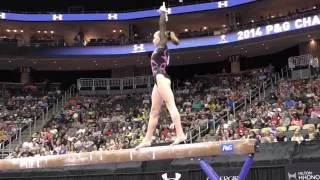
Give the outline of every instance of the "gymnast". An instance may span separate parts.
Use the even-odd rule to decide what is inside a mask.
[[[169,112],[174,124],[176,131],[177,136],[175,140],[171,145],[176,145],[185,142],[187,137],[184,133],[182,128],[180,115],[175,103],[174,95],[171,88],[171,81],[169,76],[166,72],[166,68],[169,64],[169,56],[167,44],[167,41],[171,41],[174,45],[179,45],[179,40],[176,36],[174,32],[166,31],[166,22],[168,19],[167,14],[167,10],[164,2],[159,11],[160,15],[159,26],[160,26],[159,31],[155,32],[154,35],[153,43],[156,47],[154,51],[151,56],[151,66],[152,72],[155,82],[152,93],[152,102],[150,115],[147,130],[146,135],[143,140],[139,145],[135,147],[136,150],[145,147],[151,146],[152,138],[155,129],[157,125],[162,104],[164,102]]]

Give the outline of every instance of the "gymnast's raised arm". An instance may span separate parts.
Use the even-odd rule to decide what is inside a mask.
[[[160,13],[159,28],[159,32],[160,42],[158,46],[161,48],[165,47],[167,42],[166,33],[166,20],[167,12],[162,10],[162,8],[160,8]]]

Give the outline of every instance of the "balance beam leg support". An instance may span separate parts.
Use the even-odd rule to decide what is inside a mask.
[[[241,180],[245,180],[253,163],[253,155],[250,154],[246,159],[246,160],[242,168],[241,169],[240,174],[238,179]]]
[[[219,180],[220,178],[211,166],[207,164],[204,160],[199,160],[199,163],[201,167],[204,172],[210,179],[211,180]]]

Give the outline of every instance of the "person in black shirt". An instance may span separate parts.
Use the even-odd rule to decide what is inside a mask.
[[[166,69],[169,64],[169,59],[170,59],[168,51],[167,42],[168,40],[172,41],[175,45],[179,45],[179,39],[176,37],[174,32],[170,32],[166,31],[167,11],[164,3],[159,10],[160,14],[159,27],[160,30],[155,33],[154,36],[153,43],[156,47],[154,51],[151,56],[151,69],[155,80],[155,84],[152,93],[152,103],[149,122],[146,135],[143,141],[134,149],[151,146],[152,138],[155,129],[157,125],[161,108],[163,101],[166,105],[174,124],[177,136],[175,140],[172,145],[180,144],[186,140],[186,136],[184,133],[182,128],[180,115],[175,103],[174,96],[171,87],[171,82],[170,78],[166,72]]]
[[[287,141],[287,137],[285,135],[283,131],[278,131],[277,138],[276,136],[277,142],[286,142]]]

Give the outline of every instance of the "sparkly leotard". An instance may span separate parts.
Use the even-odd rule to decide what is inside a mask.
[[[152,73],[154,77],[158,74],[163,74],[164,76],[169,78],[169,76],[167,74],[166,69],[169,64],[169,61],[170,59],[167,46],[163,47],[165,48],[156,48],[152,54],[151,59],[151,63],[150,61]]]

